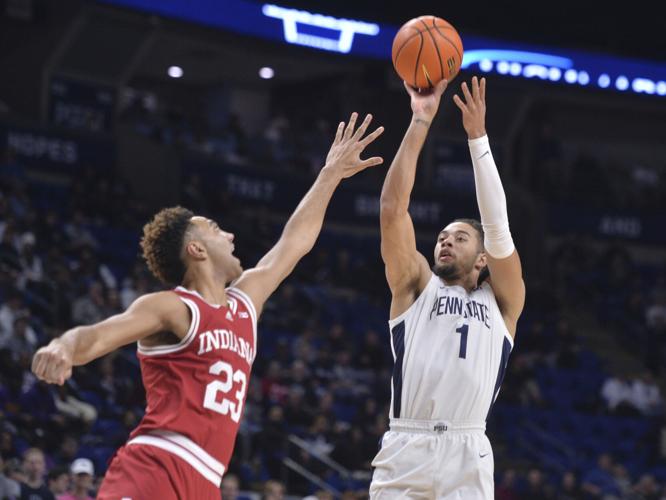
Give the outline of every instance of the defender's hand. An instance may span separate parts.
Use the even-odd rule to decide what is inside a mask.
[[[405,82],[403,82],[405,88],[410,96],[412,111],[415,119],[419,119],[424,120],[430,123],[437,113],[442,95],[449,82],[445,79],[436,84],[432,89],[422,89],[418,90],[411,87]]]
[[[471,94],[466,82],[462,82],[462,91],[465,98],[464,102],[457,94],[453,98],[454,102],[462,112],[463,124],[470,140],[478,138],[486,135],[485,124],[485,115],[486,111],[485,96],[486,82],[485,78],[481,78],[480,83],[475,75],[472,79],[472,89]]]
[[[55,339],[46,346],[41,348],[35,353],[32,363],[32,371],[39,379],[49,383],[62,385],[72,374],[72,354],[67,346],[57,339]]]
[[[334,141],[327,156],[324,170],[332,172],[341,179],[348,178],[365,169],[383,163],[383,159],[379,157],[372,157],[363,161],[360,157],[364,149],[378,137],[384,131],[384,127],[379,127],[364,138],[363,137],[372,119],[372,115],[368,114],[362,124],[354,131],[358,114],[354,112],[351,116],[348,124],[341,122],[338,127]]]

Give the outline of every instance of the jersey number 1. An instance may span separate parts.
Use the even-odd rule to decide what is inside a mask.
[[[461,334],[460,348],[459,353],[459,358],[466,359],[466,353],[468,334],[468,328],[469,328],[468,324],[464,324],[455,330],[456,332]]]
[[[209,368],[209,373],[218,376],[224,373],[224,381],[220,380],[215,380],[207,385],[205,395],[203,406],[216,412],[225,415],[229,414],[234,422],[238,423],[240,419],[247,385],[247,379],[245,373],[239,370],[233,371],[233,367],[230,364],[223,361],[218,361]],[[220,401],[217,400],[218,393],[228,394],[232,389],[234,382],[240,382],[240,388],[235,394],[235,401],[224,398]]]

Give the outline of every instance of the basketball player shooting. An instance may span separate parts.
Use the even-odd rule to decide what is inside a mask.
[[[147,402],[145,416],[112,460],[97,498],[105,500],[126,498],[134,500],[219,499],[220,483],[231,456],[248,387],[248,381],[257,346],[256,323],[266,300],[313,246],[320,232],[326,209],[336,188],[343,179],[382,162],[381,158],[360,159],[363,150],[383,132],[381,127],[364,137],[372,118],[369,114],[355,131],[357,116],[354,112],[347,125],[341,122],[323,168],[287,223],[277,244],[251,269],[243,271],[239,259],[234,256],[234,235],[224,231],[213,221],[180,207],[163,209],[145,226],[141,246],[151,272],[165,284],[180,284],[176,289],[143,295],[124,312],[94,325],[73,328],[35,353],[32,369],[39,379],[61,385],[72,375],[72,367],[85,364],[129,343],[136,342]]]
[[[505,196],[485,130],[485,79],[473,77],[470,89],[462,83],[463,99],[455,95],[454,102],[462,112],[462,121],[468,136],[481,222],[471,219],[457,219],[445,226],[437,236],[432,269],[425,257],[417,251],[414,228],[408,210],[419,155],[447,84],[444,79],[430,92],[421,93],[404,84],[411,98],[412,120],[386,177],[381,196],[381,251],[392,298],[389,323],[394,364],[390,413],[390,429],[383,437],[381,448],[373,462],[375,469],[369,495],[374,499],[494,499],[492,447],[485,433],[485,423],[500,388],[525,298],[520,259],[515,249],[509,229]],[[490,278],[484,279],[486,267]]]

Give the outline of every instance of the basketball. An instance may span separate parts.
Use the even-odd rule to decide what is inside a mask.
[[[446,21],[435,16],[427,15],[412,19],[403,25],[398,31],[394,39],[392,47],[392,59],[394,67],[399,76],[411,86],[419,88],[426,88],[431,87],[446,77],[450,82],[459,72],[463,56],[463,47],[461,38],[454,27]]]

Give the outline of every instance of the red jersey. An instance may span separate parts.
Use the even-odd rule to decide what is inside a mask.
[[[239,289],[227,288],[228,303],[224,305],[209,304],[196,292],[178,286],[174,291],[189,308],[192,316],[190,328],[186,335],[178,344],[149,347],[138,343],[138,353],[147,402],[146,414],[131,435],[127,445],[140,444],[155,446],[176,455],[187,462],[205,477],[219,487],[232,453],[247,392],[252,364],[256,355],[256,311],[249,297]]]

